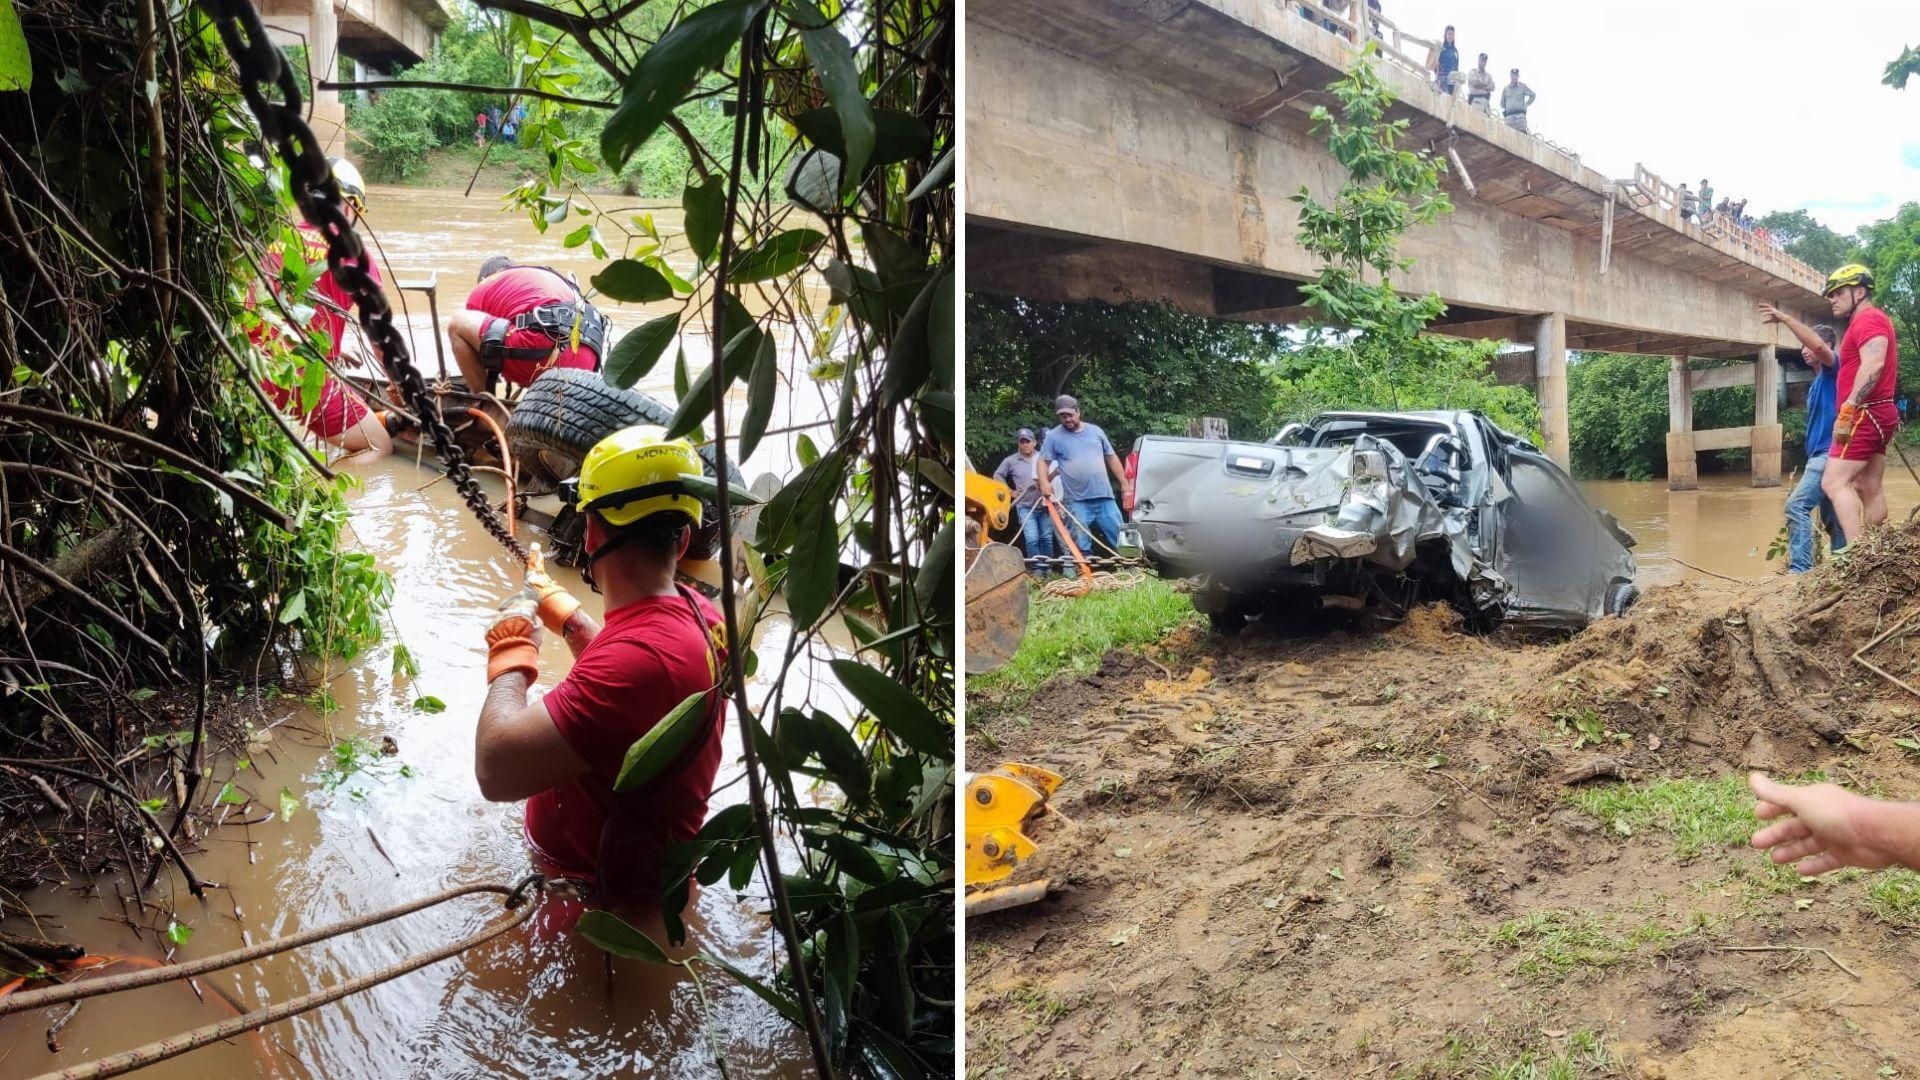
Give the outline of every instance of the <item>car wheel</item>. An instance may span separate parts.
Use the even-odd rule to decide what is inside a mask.
[[[1235,605],[1224,611],[1207,613],[1211,628],[1214,632],[1223,636],[1232,636],[1241,631],[1248,624],[1248,616],[1242,607]]]
[[[666,427],[676,408],[644,392],[622,389],[607,384],[598,372],[557,368],[542,373],[526,389],[512,412],[505,431],[517,463],[529,476],[547,485],[576,475],[580,463],[594,444],[616,430],[639,423]],[[704,525],[696,534],[686,557],[692,560],[713,558],[719,530],[711,502],[703,513]],[[707,446],[698,449],[709,475],[714,474],[714,448]],[[729,480],[741,484],[739,472],[729,463]]]
[[[1625,581],[1615,581],[1608,588],[1605,603],[1605,614],[1612,616],[1623,616],[1635,603],[1639,596],[1637,588],[1633,583]]]

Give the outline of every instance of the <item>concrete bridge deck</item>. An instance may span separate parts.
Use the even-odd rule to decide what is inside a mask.
[[[1051,299],[1147,300],[1219,317],[1286,323],[1306,316],[1296,284],[1318,274],[1318,262],[1297,243],[1295,195],[1303,186],[1323,200],[1338,190],[1346,173],[1310,132],[1312,107],[1337,105],[1325,88],[1354,61],[1354,45],[1275,0],[971,0],[967,14],[967,287]],[[1565,352],[1570,348],[1700,357],[1756,357],[1792,339],[1754,317],[1760,298],[1809,315],[1824,314],[1817,271],[1738,230],[1707,230],[1680,218],[1669,187],[1642,168],[1632,178],[1610,179],[1559,147],[1438,91],[1399,55],[1379,69],[1399,99],[1389,116],[1409,122],[1404,145],[1447,157],[1455,213],[1407,233],[1400,250],[1416,264],[1395,283],[1409,292],[1436,292],[1451,305],[1437,332],[1535,343],[1534,383],[1541,398],[1549,452],[1566,459]],[[1778,481],[1778,424],[1757,407],[1756,424],[1738,436],[1754,447],[1756,482]],[[1385,45],[1415,41],[1388,27]]]
[[[450,18],[445,0],[254,0],[277,45],[306,47],[316,81],[338,79],[340,55],[348,56],[358,65],[377,71],[392,71],[425,59]],[[335,91],[313,88],[313,128],[330,152],[340,152],[344,144],[344,109]]]

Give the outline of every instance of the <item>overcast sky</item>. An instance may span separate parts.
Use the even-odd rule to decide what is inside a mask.
[[[1920,44],[1920,0],[1694,0],[1685,4],[1647,0],[1383,0],[1383,13],[1408,32],[1438,38],[1444,25],[1454,24],[1463,68],[1472,68],[1483,50],[1501,86],[1514,66],[1539,97],[1529,113],[1532,129],[1580,154],[1584,163],[1616,178],[1630,178],[1636,161],[1673,184],[1711,179],[1715,197],[1749,198],[1749,215],[1807,207],[1817,219],[1843,233],[1888,215],[1903,202],[1920,200],[1920,78],[1899,92],[1880,83],[1885,66],[1908,44]]]

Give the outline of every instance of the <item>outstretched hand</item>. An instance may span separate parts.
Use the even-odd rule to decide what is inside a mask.
[[[1798,863],[1796,870],[1804,876],[1813,876],[1847,866],[1878,870],[1900,861],[1900,852],[1889,846],[1883,829],[1877,828],[1889,806],[1828,783],[1799,787],[1781,784],[1756,771],[1749,776],[1750,787],[1758,799],[1755,812],[1763,820],[1781,819],[1755,833],[1750,842],[1754,848],[1768,849],[1775,864]]]
[[[1767,324],[1776,324],[1784,322],[1784,316],[1772,303],[1762,301],[1758,305],[1758,310],[1763,322]]]

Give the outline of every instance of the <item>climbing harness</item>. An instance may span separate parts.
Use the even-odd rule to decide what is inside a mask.
[[[371,274],[372,260],[354,229],[332,169],[314,133],[302,117],[303,98],[298,77],[281,56],[250,0],[203,0],[235,65],[241,90],[268,141],[287,165],[291,192],[302,215],[325,239],[328,264],[335,278],[357,304],[363,327],[382,361],[393,371],[406,402],[430,437],[460,495],[487,531],[524,564],[529,555],[475,478],[451,428],[442,417],[412,359],[406,337],[399,331],[390,306]],[[277,102],[266,95],[269,88],[278,90]]]
[[[510,319],[496,318],[489,321],[481,337],[480,349],[482,360],[545,360],[557,350],[569,349],[577,332],[579,347],[594,350],[596,370],[603,355],[609,322],[606,316],[590,303],[582,300],[578,302],[547,302]],[[506,344],[512,333],[532,329],[550,339],[551,344],[544,347],[513,347]]]
[[[487,893],[503,896],[508,916],[471,935],[324,989],[44,1076],[36,1080],[93,1080],[122,1075],[306,1012],[453,956],[493,939],[525,923],[539,905],[533,901],[544,893],[545,879],[538,873],[529,875],[515,885],[483,884],[462,886],[367,915],[185,963],[148,968],[87,981],[7,994],[0,998],[0,1016],[203,975],[382,923],[465,896]]]

